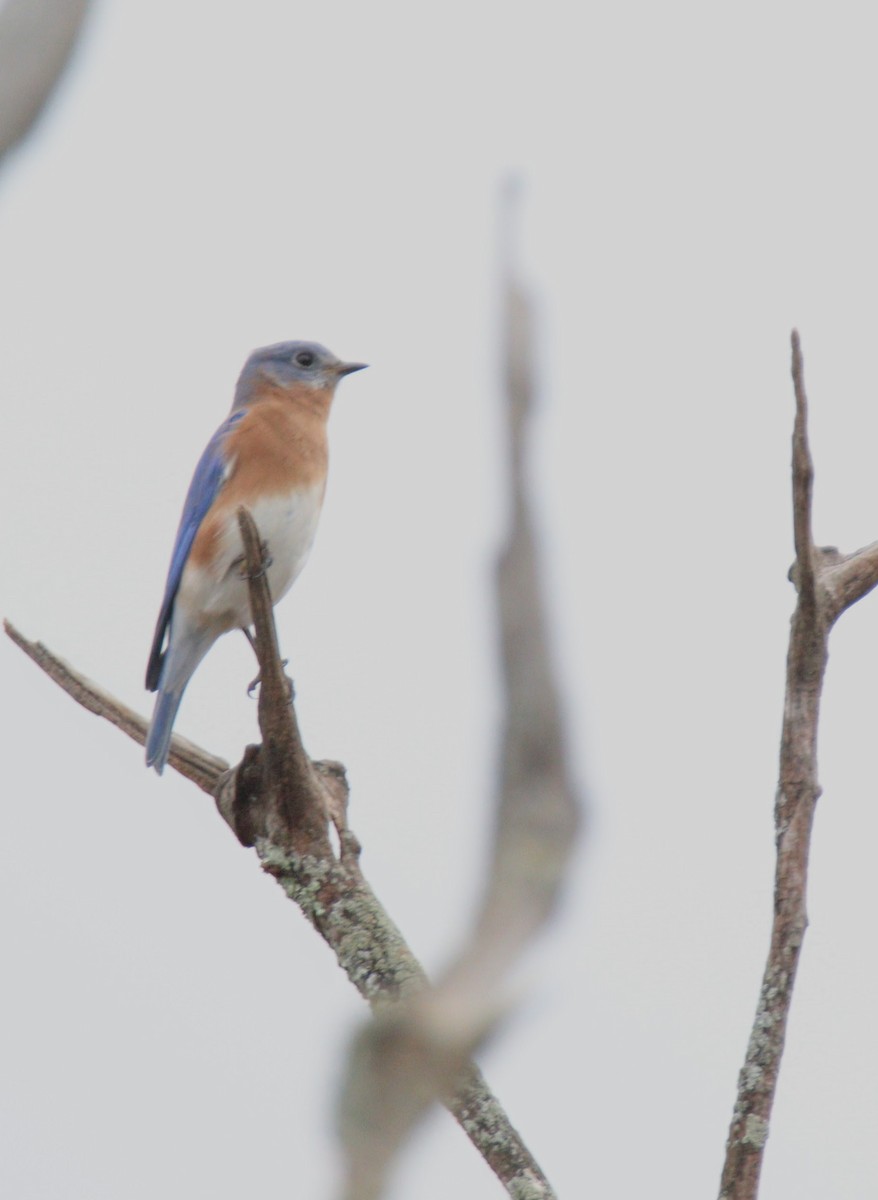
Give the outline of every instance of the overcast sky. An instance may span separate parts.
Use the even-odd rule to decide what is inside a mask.
[[[801,329],[811,401],[818,541],[851,550],[878,537],[875,344],[878,265],[874,18],[865,5],[671,4],[313,4],[102,1],[41,128],[0,174],[2,613],[144,714],[143,673],[180,508],[197,456],[228,408],[236,375],[252,347],[287,338],[314,338],[371,368],[341,384],[330,428],[333,467],[313,559],[277,614],[308,750],[346,762],[365,872],[429,970],[439,970],[467,924],[485,859],[497,699],[489,570],[502,527],[497,375],[496,190],[510,168],[526,178],[523,261],[539,301],[543,409],[533,466],[546,534],[544,562],[577,767],[591,799],[589,827],[559,921],[517,977],[513,1017],[482,1059],[488,1078],[562,1197],[713,1196],[767,946],[773,866],[772,813],[791,589],[789,329]],[[0,868],[3,999],[0,1027],[0,1194],[13,1200],[232,1200],[259,1194],[330,1198],[336,1175],[331,1105],[346,1046],[364,1008],[321,942],[191,784],[145,770],[141,749],[73,704],[6,642],[1,646],[4,822]],[[873,596],[845,616],[834,634],[820,741],[820,775],[807,934],[764,1171],[763,1197],[855,1198],[878,1195],[878,972],[874,959],[878,603]],[[233,761],[256,732],[252,654],[239,635],[217,644],[188,689],[178,731]],[[500,1191],[451,1118],[439,1112],[404,1157],[392,1200],[481,1200]]]

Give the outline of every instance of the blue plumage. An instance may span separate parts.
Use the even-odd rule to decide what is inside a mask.
[[[163,647],[182,573],[198,530],[224,482],[227,464],[223,451],[225,440],[230,432],[244,417],[245,411],[238,411],[231,414],[210,440],[197,465],[187,494],[173,549],[164,595],[149,659],[146,676],[146,689],[153,692],[159,689],[164,653]]]

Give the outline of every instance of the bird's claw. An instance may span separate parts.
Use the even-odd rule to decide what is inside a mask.
[[[256,689],[261,683],[261,671],[250,683],[247,688],[247,696],[252,699]],[[292,681],[287,678],[288,691],[292,697]],[[288,664],[288,659],[283,659],[280,664],[284,670]]]

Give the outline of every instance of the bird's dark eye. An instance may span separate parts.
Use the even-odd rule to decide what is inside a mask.
[[[300,351],[295,357],[296,363],[303,367],[307,368],[313,365],[315,361],[315,357],[313,353],[309,351]]]

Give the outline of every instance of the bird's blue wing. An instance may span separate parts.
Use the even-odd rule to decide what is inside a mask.
[[[174,546],[163,599],[157,623],[146,674],[146,686],[149,691],[157,691],[165,652],[164,644],[182,574],[199,527],[225,481],[227,462],[223,451],[225,440],[229,433],[246,415],[242,410],[233,413],[215,433],[197,464],[186,498]]]

